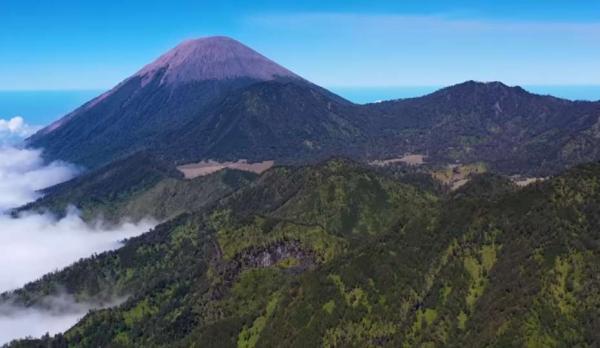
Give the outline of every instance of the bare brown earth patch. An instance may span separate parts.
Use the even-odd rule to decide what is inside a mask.
[[[517,185],[521,187],[523,187],[536,182],[545,180],[548,178],[540,177],[511,177],[512,181]]]
[[[384,160],[375,160],[370,162],[370,164],[380,166],[384,166],[390,164],[399,163],[403,163],[409,165],[422,165],[426,156],[419,154],[407,154],[400,158],[395,158]]]
[[[233,162],[219,162],[211,160],[203,161],[196,163],[187,164],[179,166],[176,168],[184,174],[185,178],[189,179],[210,174],[226,168],[253,172],[259,174],[274,166],[274,161],[270,160],[261,162],[251,163],[244,159]]]

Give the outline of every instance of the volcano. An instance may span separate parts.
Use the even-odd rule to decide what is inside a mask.
[[[185,41],[126,79],[109,91],[99,96],[37,133],[28,140],[31,146],[44,148],[46,158],[70,161],[92,169],[138,152],[145,151],[174,163],[180,164],[209,158],[235,160],[240,158],[257,159],[284,159],[290,157],[291,151],[331,148],[332,138],[338,147],[335,133],[342,129],[356,130],[332,111],[332,104],[349,104],[345,100],[315,85],[237,41],[226,37],[218,36]],[[227,144],[226,149],[216,151],[219,144]],[[274,130],[288,129],[287,134]],[[325,125],[331,130],[323,132]]]

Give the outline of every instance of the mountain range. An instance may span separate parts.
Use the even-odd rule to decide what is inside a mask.
[[[421,97],[361,105],[350,102],[302,78],[231,38],[215,37],[184,42],[126,80],[28,139],[29,146],[42,147],[47,160],[66,160],[88,168],[86,172],[70,181],[45,189],[40,199],[13,211],[13,215],[47,211],[60,216],[73,204],[87,221],[109,223],[153,217],[163,222],[151,231],[126,241],[122,248],[92,256],[0,296],[0,302],[31,309],[48,307],[47,299],[65,295],[83,303],[114,303],[114,299],[124,299],[121,305],[93,310],[63,334],[11,341],[10,347],[387,347],[592,347],[600,344],[600,163],[600,102],[573,101],[532,94],[517,86],[469,81]],[[203,165],[240,160],[276,162],[261,174],[228,168],[191,177],[181,171],[181,164]],[[516,185],[514,175],[538,177],[524,186]]]
[[[363,105],[354,104],[300,77],[233,39],[222,37],[210,37],[182,43],[115,87],[40,131],[28,140],[31,146],[44,148],[47,159],[62,159],[93,169],[142,151],[175,165],[192,163],[204,160],[233,161],[244,159],[251,161],[273,160],[280,164],[296,164],[309,163],[339,155],[363,161],[383,160],[416,153],[427,157],[430,164],[485,162],[490,169],[507,174],[528,174],[542,176],[556,173],[573,165],[600,158],[600,102],[571,101],[532,94],[518,87],[509,87],[499,82],[483,83],[471,81],[452,86],[422,97]]]

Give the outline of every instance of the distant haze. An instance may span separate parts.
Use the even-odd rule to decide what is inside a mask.
[[[62,91],[58,90],[56,91],[0,91],[0,119],[8,119],[19,115],[25,117],[30,124],[35,125],[46,125],[78,107],[87,101],[102,93],[104,90],[70,90]]]
[[[385,100],[418,97],[431,93],[446,86],[400,86],[378,87],[335,87],[328,87],[333,92],[338,94],[356,103],[370,103]],[[545,95],[548,94],[556,97],[574,100],[586,100],[595,101],[600,100],[600,85],[592,85],[588,86],[584,85],[567,85],[563,86],[559,85],[552,86],[534,85],[523,85],[522,87],[533,93]]]
[[[100,95],[105,90],[72,90],[70,91],[0,91],[0,118],[8,119],[18,115],[25,117],[31,125],[44,126],[56,120],[96,96]],[[385,100],[416,97],[430,93],[444,86],[399,86],[377,87],[355,87],[333,86],[328,89],[355,103],[370,103]],[[600,85],[594,85],[586,86],[570,85],[558,86],[522,86],[527,90],[540,94],[548,94],[558,97],[574,100],[600,100]]]

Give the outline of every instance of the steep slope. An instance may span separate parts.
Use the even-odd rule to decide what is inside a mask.
[[[167,139],[174,144],[160,155],[178,162],[186,158],[216,158],[224,160],[236,160],[241,158],[254,161],[267,160],[275,160],[280,163],[299,163],[312,162],[336,155],[354,156],[360,153],[366,138],[359,121],[353,118],[348,111],[348,105],[313,87],[291,82],[272,81],[258,83],[230,94],[201,122],[192,121],[184,127],[184,131],[175,133]]]
[[[490,174],[478,177],[442,201],[428,194],[348,162],[331,161],[323,165],[305,168],[277,167],[263,174],[256,182],[200,214],[183,216],[127,243],[123,249],[86,260],[5,296],[29,305],[37,304],[43,297],[63,289],[80,299],[132,295],[124,304],[116,308],[92,312],[66,334],[40,341],[21,342],[21,346],[50,343],[83,346],[129,346],[133,345],[225,347],[384,346],[592,346],[599,341],[597,311],[600,301],[598,290],[600,211],[600,164],[583,165],[547,181],[519,190],[508,180]]]
[[[208,328],[211,332],[201,342],[220,344],[235,343],[238,331],[253,321],[257,313],[269,300],[269,295],[306,270],[328,263],[357,245],[380,238],[389,232],[398,230],[431,211],[430,205],[435,205],[435,198],[410,187],[376,175],[354,164],[342,161],[333,161],[316,167],[296,168],[277,167],[265,173],[254,183],[202,213],[187,215],[157,227],[154,231],[128,242],[124,248],[82,261],[63,271],[47,276],[15,293],[4,295],[27,305],[42,304],[46,296],[66,291],[80,300],[99,300],[126,295],[132,295],[127,311],[136,312],[122,327],[123,314],[115,310],[100,311],[97,316],[92,316],[65,337],[74,345],[139,345],[143,342],[173,346],[180,342],[184,345],[194,332],[201,335]],[[167,317],[150,319],[158,326],[153,330],[146,321],[155,310],[169,312]],[[226,326],[237,333],[222,342],[212,335],[225,335]],[[101,317],[115,324],[103,325]],[[138,336],[143,332],[150,336],[145,338]]]
[[[404,235],[357,250],[355,254],[303,278],[283,291],[284,295],[262,329],[255,346],[405,346],[493,346],[593,346],[599,342],[597,312],[600,301],[597,290],[600,283],[594,275],[599,266],[598,230],[600,226],[600,164],[581,166],[550,181],[518,191],[507,181],[503,183],[493,176],[478,178],[459,190],[442,208],[439,223],[433,231],[409,231]],[[491,192],[486,189],[491,185],[499,189]]]
[[[164,135],[175,136],[190,123],[200,123],[220,100],[231,92],[258,82],[271,81],[290,81],[326,94],[337,100],[342,100],[313,85],[233,39],[221,37],[210,37],[182,43],[109,91],[89,102],[28,139],[31,146],[44,148],[47,158],[59,158],[94,168],[142,150],[155,151],[171,145]]]
[[[471,81],[440,90],[424,97],[379,103],[363,106],[363,112],[382,115],[372,119],[371,132],[382,135],[376,148],[382,156],[392,156],[404,153],[421,153],[429,156],[429,161],[451,163],[455,161],[468,162],[487,161],[495,170],[507,173],[526,173],[545,175],[563,170],[575,164],[600,159],[600,102],[575,102],[552,97],[532,94],[519,87],[509,87],[499,82],[483,83]]]

